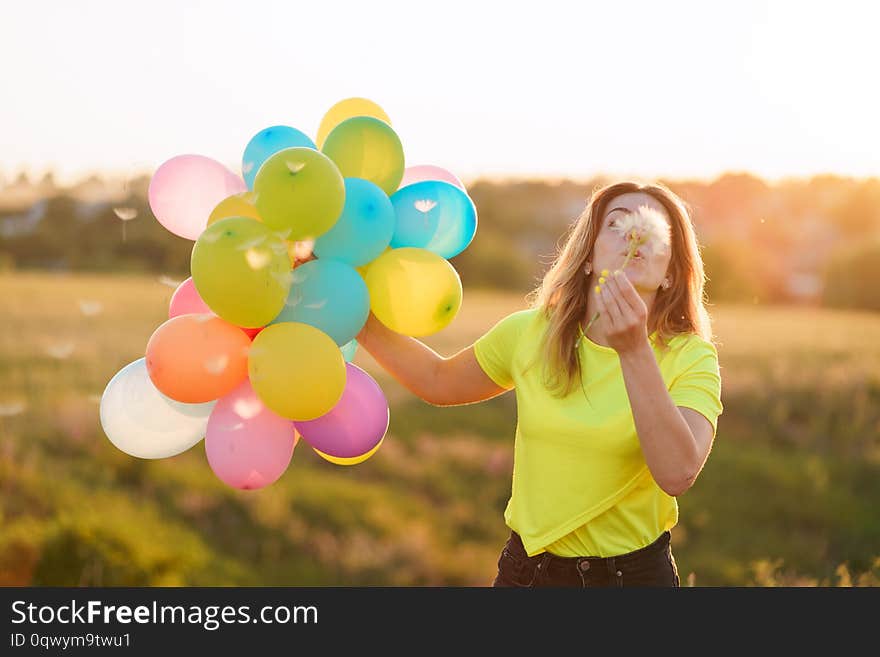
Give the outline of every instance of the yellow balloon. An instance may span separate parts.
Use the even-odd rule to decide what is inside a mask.
[[[246,217],[261,221],[262,220],[255,206],[255,196],[254,192],[245,192],[237,194],[231,195],[219,203],[210,214],[207,224],[208,226],[221,219],[236,216]]]
[[[256,337],[250,347],[248,361],[248,370],[250,382],[260,399],[270,410],[285,418],[299,421],[312,420],[330,411],[341,399],[346,384],[346,367],[342,353],[333,339],[323,332],[309,325],[296,322],[282,322],[265,327]]]
[[[405,247],[391,250],[381,255],[370,264],[365,278],[371,301],[371,310],[384,325],[396,332],[411,336],[426,336],[437,332],[450,323],[458,313],[462,302],[462,287],[458,273],[445,258],[421,248]]]
[[[399,137],[387,123],[373,117],[361,116],[347,119],[335,127],[327,137],[320,151],[331,159],[345,178],[353,177],[367,180],[375,184],[390,196],[396,192],[403,177],[405,165],[403,148]]]
[[[345,458],[332,456],[322,452],[314,448],[313,449],[319,456],[332,463],[345,466],[354,465],[364,462],[376,453],[379,449],[384,441],[384,437],[377,445],[368,452],[358,456]]]
[[[226,217],[207,227],[198,238],[191,254],[191,271],[194,284],[200,296],[213,312],[226,321],[241,327],[255,328],[264,326],[274,319],[284,307],[292,281],[290,262],[284,240],[263,223],[247,217]]]
[[[352,97],[341,101],[332,106],[324,116],[321,121],[317,135],[316,144],[321,149],[328,135],[339,123],[356,116],[370,116],[391,124],[390,119],[382,108],[374,102],[364,98]]]

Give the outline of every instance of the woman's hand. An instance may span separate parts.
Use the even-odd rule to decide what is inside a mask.
[[[605,336],[610,346],[620,354],[631,352],[648,345],[647,326],[647,307],[623,271],[617,270],[610,275],[597,296],[597,305],[601,316],[604,320]]]

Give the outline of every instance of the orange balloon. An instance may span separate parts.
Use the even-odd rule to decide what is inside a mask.
[[[241,329],[216,316],[208,314],[183,314],[168,320],[154,331],[148,342],[146,350],[146,367],[151,380],[158,390],[175,401],[186,403],[202,403],[218,399],[232,391],[248,377],[248,351],[252,341]]]

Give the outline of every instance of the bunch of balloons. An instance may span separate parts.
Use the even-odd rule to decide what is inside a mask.
[[[387,327],[406,336],[427,336],[442,329],[457,316],[462,300],[461,280],[449,261],[471,243],[477,227],[476,209],[459,178],[444,169],[428,165],[405,167],[402,144],[383,109],[367,99],[349,98],[334,105],[322,119],[315,141],[295,128],[278,124],[256,132],[244,150],[240,176],[213,159],[199,155],[181,155],[167,160],[155,171],[149,186],[149,204],[157,220],[169,231],[193,242],[190,277],[178,286],[171,299],[168,317],[150,336],[144,357],[122,368],[107,384],[100,405],[101,422],[109,441],[127,454],[142,458],[165,458],[184,452],[204,438],[207,460],[214,473],[228,485],[242,489],[258,489],[276,481],[287,469],[300,438],[329,462],[347,466],[363,462],[379,450],[389,425],[389,409],[383,390],[369,374],[351,362],[357,349],[356,338],[371,312]]]

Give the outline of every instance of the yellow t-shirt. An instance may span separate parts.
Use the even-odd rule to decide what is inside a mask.
[[[583,337],[578,347],[583,375],[583,390],[578,386],[565,398],[554,397],[544,384],[540,349],[548,321],[539,308],[510,313],[474,343],[475,358],[489,377],[503,388],[515,388],[517,412],[512,489],[504,514],[506,524],[520,535],[529,556],[546,551],[563,556],[615,556],[646,546],[677,523],[678,503],[657,485],[647,467],[640,446],[617,352]],[[650,336],[661,374],[674,404],[699,411],[717,430],[717,419],[723,409],[720,397],[721,384],[717,352],[713,344],[694,334],[681,334],[671,339],[666,350],[654,342],[656,333]]]

